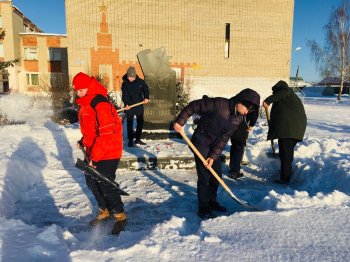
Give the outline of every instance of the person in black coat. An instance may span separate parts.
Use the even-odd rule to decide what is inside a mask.
[[[230,176],[231,178],[236,179],[241,177],[244,175],[240,171],[241,167],[241,163],[244,153],[245,148],[249,133],[253,128],[256,123],[259,114],[258,110],[255,110],[250,113],[246,115],[245,119],[234,133],[231,138],[230,157],[230,161],[229,165],[231,173]],[[246,101],[241,102],[248,108],[253,105]]]
[[[263,103],[263,106],[267,111],[271,103],[273,104],[271,109],[268,136],[268,140],[278,139],[279,151],[279,156],[281,164],[281,168],[280,179],[275,182],[289,185],[292,174],[292,164],[294,157],[294,149],[296,144],[302,140],[306,130],[307,120],[303,104],[299,98],[285,81],[278,81],[272,88],[273,94],[265,99]]]
[[[222,177],[221,163],[220,158],[221,153],[228,141],[241,123],[243,122],[246,115],[252,110],[257,110],[260,102],[260,97],[258,93],[251,89],[244,89],[237,95],[229,99],[219,97],[213,98],[204,98],[190,102],[180,113],[175,120],[174,124],[174,128],[177,132],[181,132],[183,127],[190,116],[195,113],[201,116],[197,127],[192,136],[191,140],[194,145],[207,161],[204,164],[195,154],[195,160],[198,178],[197,184],[198,206],[198,210],[197,214],[202,218],[212,218],[216,215],[211,211],[216,211],[227,212],[226,208],[220,205],[217,201],[217,191],[219,183],[207,168],[212,167],[219,176]],[[250,102],[252,105],[249,109],[243,105],[244,101]]]
[[[142,132],[144,120],[144,107],[145,106],[141,105],[131,108],[128,107],[132,105],[144,101],[142,102],[149,103],[149,89],[147,85],[143,79],[139,78],[134,67],[129,67],[126,74],[123,76],[122,91],[122,100],[126,108],[127,125],[128,139],[128,146],[131,147],[135,144],[146,145],[141,139]],[[134,136],[133,126],[134,116],[136,116],[137,125],[135,134]]]

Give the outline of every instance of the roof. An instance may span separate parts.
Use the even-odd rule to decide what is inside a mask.
[[[339,77],[327,77],[325,78],[316,84],[319,85],[324,85],[335,84],[339,84],[340,86],[341,78]],[[347,80],[343,83],[350,83],[349,80]]]
[[[67,34],[61,34],[49,33],[33,32],[22,32],[24,33],[19,33],[19,35],[32,35],[47,36],[56,36],[67,37]]]
[[[27,18],[19,8],[14,5],[12,5],[13,9],[18,15],[22,17],[22,19],[33,26],[37,31],[42,32],[44,31],[42,30],[34,23],[28,18]]]

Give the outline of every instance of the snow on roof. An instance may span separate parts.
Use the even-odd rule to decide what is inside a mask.
[[[66,37],[67,35],[68,34],[63,34],[47,33],[31,32],[25,32],[21,33],[18,34],[22,35],[34,35],[49,36],[62,36]]]

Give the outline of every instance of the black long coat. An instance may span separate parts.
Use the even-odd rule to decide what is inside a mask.
[[[126,105],[131,105],[144,101],[144,99],[149,99],[149,89],[147,85],[144,80],[140,78],[136,75],[136,79],[132,82],[131,82],[127,79],[127,75],[125,74],[122,79],[123,79],[122,88],[122,100],[125,106]],[[125,111],[126,114],[142,115],[144,112],[144,105],[140,105]]]
[[[195,113],[201,116],[197,127],[191,139],[192,142],[205,159],[209,157],[215,160],[219,158],[222,151],[234,132],[244,120],[244,116],[236,112],[236,104],[244,100],[251,102],[258,107],[260,102],[260,97],[258,93],[251,89],[244,89],[238,94],[230,99],[218,97],[214,98],[204,98],[190,102],[180,113],[176,119],[175,122],[183,126],[191,115]]]
[[[273,94],[265,99],[265,103],[269,105],[273,103],[271,110],[270,117],[269,129],[268,134],[268,140],[276,139],[281,138],[293,138],[302,141],[305,133],[306,128],[307,120],[303,104],[299,98],[292,89],[288,87],[287,83],[283,81],[279,81],[277,84],[272,87]]]

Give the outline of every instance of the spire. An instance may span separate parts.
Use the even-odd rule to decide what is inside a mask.
[[[100,6],[99,7],[102,18],[102,20],[100,24],[100,32],[103,33],[108,33],[107,15],[107,7],[104,3],[104,1],[102,1],[102,5]]]

